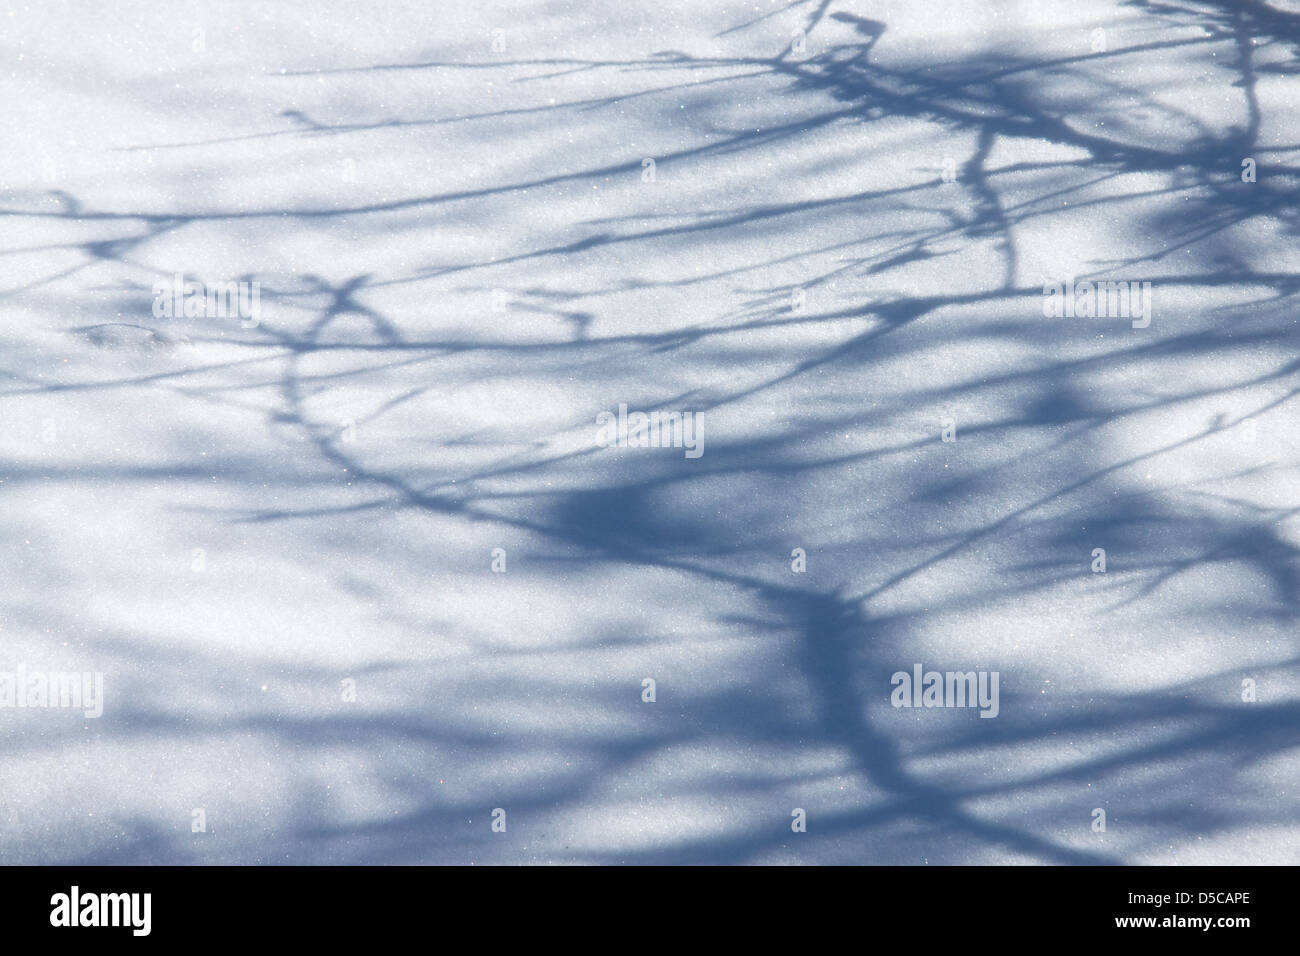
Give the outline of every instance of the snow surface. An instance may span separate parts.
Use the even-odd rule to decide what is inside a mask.
[[[106,702],[99,720],[69,709],[0,708],[0,861],[8,863],[1300,863],[1300,515],[1297,348],[1300,4],[1277,2],[877,2],[29,3],[4,10],[0,172],[0,515],[5,553],[0,669],[103,672]],[[891,707],[891,674],[925,668],[1000,673],[1000,712]],[[1044,317],[1044,285],[1078,276],[1152,282],[1152,320]],[[155,318],[153,284],[179,273],[200,281],[258,281],[261,312],[255,328],[228,317]],[[699,413],[705,453],[600,446],[595,419],[620,407]]]

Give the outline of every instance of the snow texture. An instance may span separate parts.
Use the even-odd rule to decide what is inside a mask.
[[[15,703],[0,709],[0,861],[7,863],[541,863],[1227,864],[1300,862],[1300,433],[1297,429],[1300,141],[1300,3],[1277,0],[814,2],[37,3],[4,10],[0,174],[0,515],[5,553],[0,672],[102,673],[104,715]],[[924,670],[998,673],[999,708],[895,706],[894,674]],[[703,454],[602,441],[597,419],[620,410],[691,413]],[[194,283],[247,283],[258,314],[157,314],[177,274]],[[1048,314],[1092,280],[1150,283],[1149,315]]]

